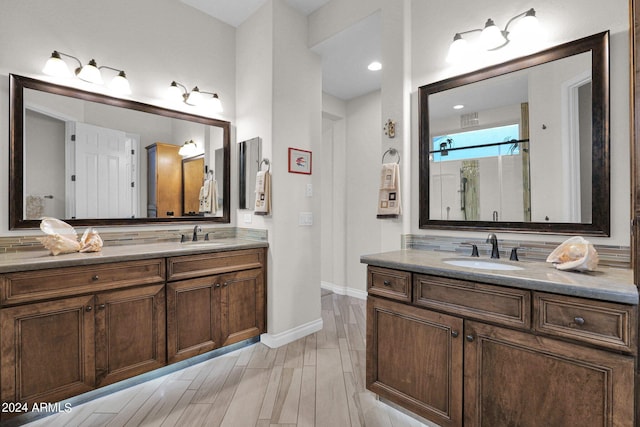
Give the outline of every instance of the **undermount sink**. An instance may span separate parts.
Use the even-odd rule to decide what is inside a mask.
[[[181,246],[182,245],[186,247],[196,247],[217,246],[222,245],[225,243],[206,240],[202,240],[200,241],[191,241],[181,242]]]
[[[515,265],[503,263],[492,261],[476,260],[466,259],[452,259],[448,260],[443,260],[444,263],[456,266],[469,268],[489,270],[501,270],[505,271],[512,270],[523,270],[523,268]]]

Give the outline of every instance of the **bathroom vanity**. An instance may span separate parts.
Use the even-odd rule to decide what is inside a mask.
[[[594,273],[559,272],[552,265],[539,262],[497,262],[518,270],[489,270],[451,265],[450,258],[464,259],[451,254],[410,249],[361,257],[361,262],[368,264],[367,339],[366,387],[380,396],[442,426],[571,425],[634,426],[634,373],[637,356],[638,293],[629,270],[603,267]]]
[[[23,403],[52,403],[228,345],[259,336],[266,331],[266,242],[222,238],[214,242],[146,244],[104,248],[100,253],[51,256],[44,252],[32,254],[6,254],[0,260],[0,378],[2,402]],[[2,413],[3,419],[16,415]]]

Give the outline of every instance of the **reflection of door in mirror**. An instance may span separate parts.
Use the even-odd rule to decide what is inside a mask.
[[[146,147],[147,151],[147,172],[148,176],[147,187],[147,216],[151,218],[156,217],[161,218],[181,216],[182,210],[182,158],[178,153],[180,147],[176,145],[158,142]]]
[[[202,187],[205,173],[204,157],[202,156],[183,159],[182,164],[183,205],[183,215],[193,216],[195,215],[199,215],[200,205],[200,191]]]

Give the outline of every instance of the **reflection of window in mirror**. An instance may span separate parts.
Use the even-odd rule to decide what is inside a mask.
[[[261,139],[258,137],[238,143],[238,156],[239,162],[238,166],[239,176],[239,209],[253,210],[254,205],[256,176],[262,159],[261,152]]]

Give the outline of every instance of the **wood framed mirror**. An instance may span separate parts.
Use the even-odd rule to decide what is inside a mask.
[[[81,90],[12,74],[10,80],[9,229],[38,228],[41,216],[53,216],[74,225],[113,226],[203,221],[217,223],[230,223],[230,122],[223,121]],[[145,155],[145,148],[157,144],[175,146],[175,153],[185,141],[195,142],[202,154],[207,170],[215,171],[217,181],[219,209],[209,214],[191,215],[191,210],[171,209],[172,215],[154,215],[148,190],[154,186],[152,168],[156,168]],[[176,179],[183,179],[180,171]],[[183,188],[181,183],[174,188]]]
[[[605,32],[557,46],[535,54],[420,87],[419,92],[420,133],[419,138],[419,226],[423,229],[492,230],[609,236],[610,232],[609,99],[609,32]]]

